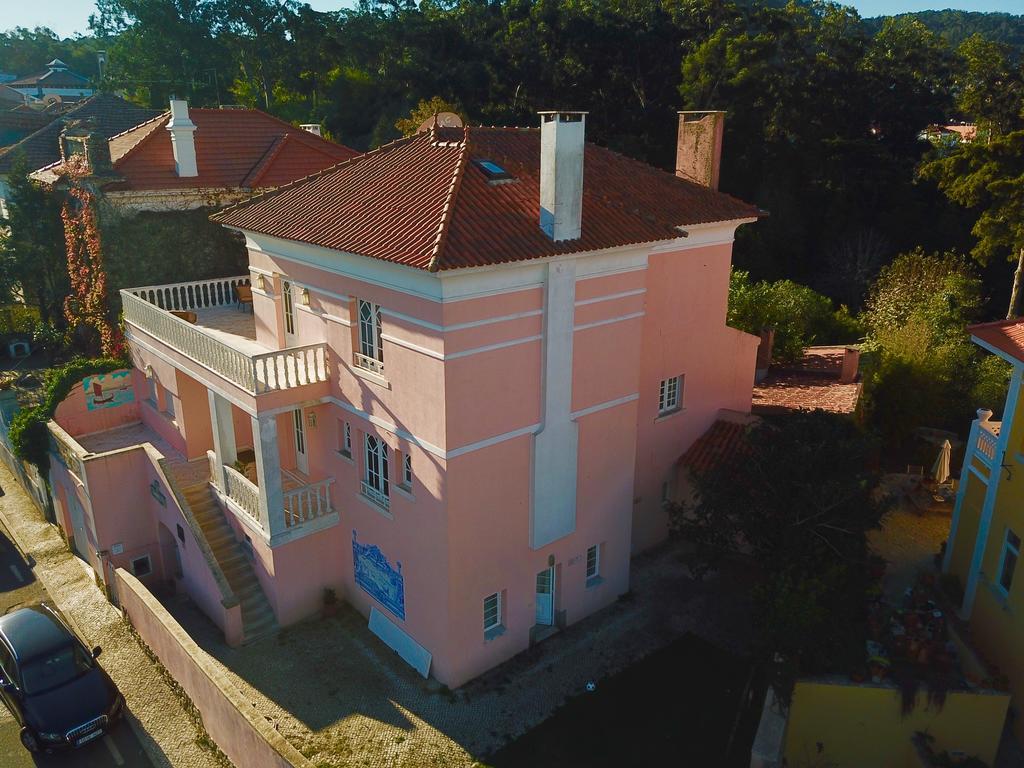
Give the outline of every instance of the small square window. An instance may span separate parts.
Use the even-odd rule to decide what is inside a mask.
[[[588,548],[586,558],[586,577],[588,581],[599,576],[600,572],[600,550],[598,544]]]
[[[680,409],[682,404],[683,376],[678,376],[660,381],[659,396],[659,415],[665,415],[676,411]]]
[[[148,554],[131,560],[131,566],[133,574],[137,577],[144,577],[152,573],[151,562]]]
[[[501,625],[501,597],[500,593],[494,593],[484,598],[483,605],[483,628],[485,633],[498,629]]]

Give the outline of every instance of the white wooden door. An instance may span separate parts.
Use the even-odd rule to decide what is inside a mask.
[[[300,408],[293,411],[294,436],[295,440],[295,459],[296,469],[304,475],[308,475],[309,470],[308,465],[308,459],[303,414],[303,410]]]
[[[536,609],[536,615],[535,620],[537,625],[552,625],[554,620],[554,605],[555,573],[553,567],[539,572],[536,577],[536,597],[535,601]]]

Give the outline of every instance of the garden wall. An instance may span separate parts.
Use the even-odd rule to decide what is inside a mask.
[[[978,758],[992,766],[997,751],[1010,698],[1008,693],[985,691],[950,692],[943,706],[929,705],[927,691],[919,690],[915,709],[904,717],[901,712],[901,692],[895,685],[805,680],[796,683],[790,708],[785,743],[785,756],[789,765],[829,765],[838,768],[909,768],[921,765],[912,738],[918,732],[925,732],[934,738],[933,747],[937,752],[946,751]]]
[[[122,608],[135,630],[189,697],[200,713],[204,727],[216,744],[235,765],[247,768],[313,768],[312,764],[267,723],[265,719],[236,689],[218,663],[207,655],[137,579],[124,569],[118,569],[116,573],[117,589]]]

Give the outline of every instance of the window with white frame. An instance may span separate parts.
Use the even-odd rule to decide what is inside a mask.
[[[1008,593],[1012,584],[1015,568],[1019,558],[1021,541],[1019,537],[1012,530],[1008,528],[1005,535],[999,570],[999,586],[1004,592]]]
[[[677,376],[660,381],[659,398],[659,415],[663,415],[680,410],[682,401],[683,376]]]
[[[586,577],[587,581],[597,578],[600,574],[600,549],[598,545],[594,545],[588,548],[586,555]]]
[[[403,454],[403,485],[407,488],[411,488],[412,484],[412,462],[410,454],[407,452]]]
[[[295,326],[294,307],[292,291],[292,284],[288,281],[283,281],[283,287],[282,291],[283,301],[283,310],[285,330],[286,334],[290,335],[294,335],[295,331]]]
[[[364,494],[373,501],[386,509],[389,507],[388,455],[389,448],[386,443],[379,438],[372,435],[365,435],[365,463],[363,487]]]
[[[355,358],[355,362],[357,366],[379,374],[383,374],[383,346],[381,336],[381,311],[380,306],[369,301],[357,300],[359,346]]]
[[[338,420],[339,436],[339,451],[344,455],[351,458],[351,450],[352,446],[351,439],[351,426],[348,421]]]
[[[483,629],[486,634],[500,628],[502,624],[501,607],[501,594],[496,592],[485,597],[483,603]]]
[[[163,389],[163,410],[166,415],[172,419],[175,417],[175,411],[173,395],[165,386]]]

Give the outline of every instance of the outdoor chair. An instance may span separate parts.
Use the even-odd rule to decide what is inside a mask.
[[[197,320],[197,313],[190,311],[185,311],[171,310],[170,313],[175,316],[191,324],[196,324]]]
[[[237,299],[236,304],[236,308],[243,308],[247,306],[251,310],[253,307],[253,296],[251,287],[247,285],[237,285],[235,288]]]

